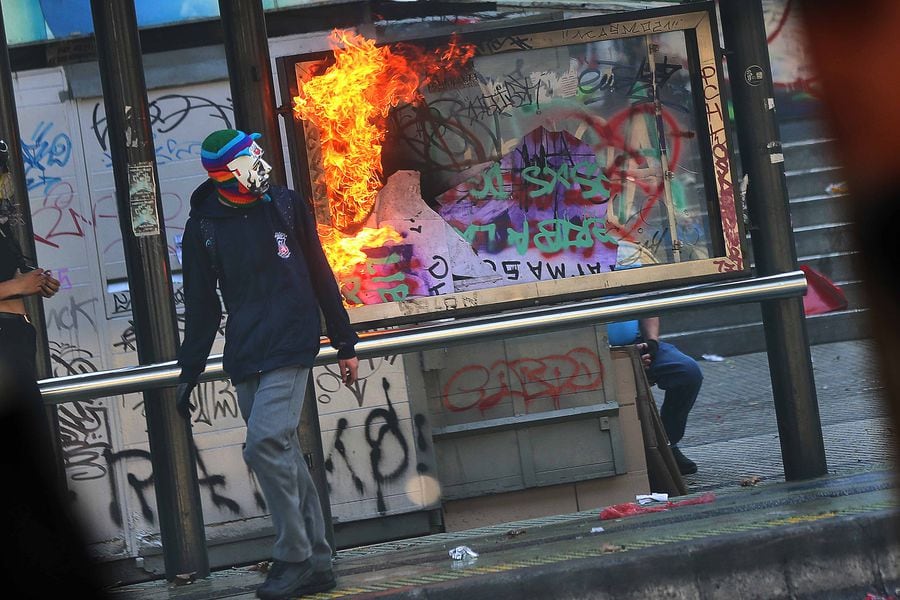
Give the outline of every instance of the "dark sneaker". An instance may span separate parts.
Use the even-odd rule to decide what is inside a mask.
[[[274,561],[269,571],[266,581],[258,588],[256,593],[257,597],[263,600],[283,600],[300,595],[302,590],[313,580],[315,573],[312,568],[311,564],[308,560],[298,563],[279,561]]]
[[[336,579],[332,568],[326,570],[318,571],[314,571],[312,576],[307,583],[299,592],[300,595],[304,595],[320,593],[328,591],[336,587]]]
[[[686,457],[684,455],[677,446],[671,446],[671,450],[674,456],[675,461],[681,475],[688,475],[695,474],[698,470],[697,464]]]

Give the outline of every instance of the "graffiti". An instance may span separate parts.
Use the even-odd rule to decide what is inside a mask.
[[[358,406],[363,407],[369,381],[375,376],[380,374],[384,369],[394,366],[399,356],[395,355],[364,359],[359,362],[357,380],[350,386],[344,386],[336,364],[324,365],[315,377],[316,390],[321,390],[317,398],[318,403],[327,404],[332,402],[333,395],[343,389],[351,392]]]
[[[54,240],[61,237],[85,237],[85,232],[82,225],[92,226],[94,222],[85,217],[71,206],[75,198],[75,193],[71,183],[61,181],[47,185],[45,197],[40,207],[34,211],[32,216],[34,224],[34,240],[54,248],[61,247]]]
[[[726,248],[726,257],[715,260],[720,272],[736,271],[743,269],[743,263],[737,219],[729,153],[726,137],[726,118],[723,112],[718,83],[718,74],[714,66],[703,66],[702,73],[709,126],[709,136],[712,152]]]
[[[137,351],[136,343],[137,339],[133,320],[128,320],[129,325],[126,328],[120,335],[119,340],[113,344],[113,347],[119,349],[123,352],[128,352]]]
[[[382,381],[387,408],[378,408],[371,411],[365,421],[365,432],[366,440],[370,448],[370,459],[371,471],[376,485],[377,509],[380,514],[385,514],[387,510],[383,492],[383,486],[400,478],[405,472],[409,463],[409,450],[407,441],[399,426],[399,420],[388,392],[390,387],[388,380],[385,376]],[[400,454],[398,459],[395,452],[386,452],[384,446],[386,440],[389,436],[394,439]],[[395,464],[385,472],[385,462],[393,457]]]
[[[73,481],[83,481],[103,478],[108,473],[103,458],[110,445],[111,435],[109,413],[108,408],[97,400],[62,403],[58,408],[58,415],[60,430],[60,441],[63,452],[66,472]]]
[[[478,54],[489,54],[503,51],[514,50],[530,50],[532,46],[528,39],[520,36],[509,36],[501,38],[495,38],[481,43],[478,47]]]
[[[561,397],[573,393],[600,389],[603,385],[603,366],[598,355],[588,348],[578,347],[562,355],[552,355],[539,358],[525,358],[512,361],[498,360],[488,367],[481,365],[472,365],[461,368],[449,378],[442,392],[442,402],[445,408],[453,413],[476,409],[483,413],[505,401],[522,400],[526,406],[539,399],[549,399],[555,408],[559,410]]]
[[[194,393],[197,400],[197,408],[193,412],[192,423],[201,423],[212,426],[214,421],[221,419],[232,419],[239,416],[239,410],[236,391],[228,380],[219,380],[200,383]]]
[[[550,166],[528,166],[521,170],[520,177],[530,185],[526,187],[528,197],[533,198],[550,195],[560,186],[564,190],[579,189],[584,200],[598,198],[595,203],[605,201],[609,199],[608,188],[609,180],[596,161],[580,161],[574,165],[563,163],[554,168]],[[484,188],[471,190],[472,196],[480,201],[486,198],[506,199],[510,196],[504,185],[502,171],[499,162],[484,172]]]
[[[351,476],[354,487],[358,494],[362,495],[365,491],[365,486],[362,480],[354,470],[347,454],[347,450],[343,440],[343,437],[347,430],[348,424],[348,420],[342,417],[338,421],[332,450],[326,458],[324,465],[327,472],[333,475],[335,468],[333,456],[335,451],[339,454]],[[329,492],[332,488],[331,484],[329,481]]]
[[[58,177],[48,175],[48,169],[52,167],[64,167],[71,159],[72,145],[71,138],[63,131],[52,136],[51,131],[56,125],[51,122],[40,121],[35,128],[28,141],[23,139],[21,144],[26,183],[28,190],[32,190],[42,187],[46,189],[62,180]]]
[[[68,476],[75,481],[98,479],[104,476],[107,471],[102,459],[111,438],[110,422],[107,408],[98,400],[62,403],[57,408],[61,446],[64,458],[64,463]],[[94,355],[89,351],[67,343],[50,340],[48,344],[51,361],[53,378],[94,372],[98,371]]]
[[[60,377],[98,371],[93,353],[88,350],[80,348],[68,343],[49,340],[48,345],[50,353],[52,377]]]
[[[233,107],[229,104],[221,104],[213,100],[199,96],[176,94],[168,94],[155,99],[148,106],[150,125],[155,137],[159,134],[165,134],[173,131],[188,119],[209,118],[218,124],[209,129],[232,129]],[[199,156],[201,141],[181,142],[168,138],[156,147],[157,156],[162,158],[161,162],[172,160],[180,160]],[[99,145],[110,162],[107,122],[106,117],[101,115],[101,103],[97,102],[93,108],[91,128]]]
[[[122,509],[118,499],[117,486],[116,464],[127,461],[131,467],[136,460],[152,464],[152,458],[149,451],[138,449],[128,449],[114,452],[110,445],[103,450],[110,490],[110,503],[108,508],[110,517],[117,526],[123,526]],[[210,473],[201,454],[192,440],[193,452],[197,459],[198,481],[201,490],[205,490],[216,508],[227,510],[235,515],[242,515],[242,510],[240,503],[233,499],[220,493],[220,489],[227,488],[227,479],[223,474]],[[130,471],[126,471],[126,479],[131,489],[137,497],[143,519],[152,524],[156,524],[156,515],[150,502],[155,476],[151,469],[148,475],[143,478]],[[258,503],[262,498],[257,498]]]
[[[427,421],[424,415],[416,414],[409,425],[399,415],[391,391],[391,386],[386,376],[380,376],[380,387],[384,395],[384,404],[367,411],[362,427],[351,427],[351,420],[343,416],[337,419],[333,440],[325,458],[325,468],[329,476],[329,490],[334,493],[334,480],[340,470],[352,486],[347,492],[362,496],[373,495],[377,511],[383,515],[388,509],[384,487],[407,476],[413,475],[411,468],[414,460],[410,452],[416,448],[419,460],[415,462],[415,473],[422,474],[430,471],[429,464],[421,458],[431,451],[430,435],[427,430]],[[358,457],[364,452],[369,460],[362,466]],[[366,376],[373,380],[372,372]],[[331,373],[323,373],[330,379]]]
[[[562,219],[548,219],[540,221],[533,226],[527,221],[523,222],[520,231],[513,228],[506,228],[505,239],[498,238],[498,229],[496,223],[481,225],[470,224],[465,231],[458,231],[460,235],[478,251],[491,252],[491,247],[498,243],[501,247],[512,247],[522,256],[526,255],[529,249],[533,248],[546,255],[550,255],[569,250],[594,248],[597,242],[614,244],[616,240],[606,232],[605,222],[593,217],[587,217],[580,223]]]
[[[66,296],[67,304],[61,308],[57,309],[52,308],[47,310],[46,322],[48,328],[54,327],[62,331],[84,331],[85,320],[92,330],[96,330],[96,324],[91,314],[93,306],[99,300],[96,298],[91,298],[79,301],[71,294]]]

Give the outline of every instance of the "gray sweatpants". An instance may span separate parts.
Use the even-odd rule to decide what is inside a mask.
[[[288,367],[260,374],[235,385],[240,409],[247,426],[247,436],[243,454],[246,462],[255,473],[271,514],[276,537],[273,552],[273,560],[299,562],[310,559],[316,570],[328,569],[331,564],[331,550],[326,540],[323,516],[316,489],[301,451],[297,431],[310,370],[304,367]]]

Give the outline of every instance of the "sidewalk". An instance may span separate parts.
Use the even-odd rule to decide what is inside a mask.
[[[603,522],[596,510],[340,551],[336,566],[340,587],[316,598],[513,598],[865,598],[866,593],[887,594],[900,584],[900,520],[891,457],[893,438],[886,412],[879,403],[880,383],[870,367],[872,342],[844,342],[813,347],[812,352],[830,476],[807,482],[784,483],[766,354],[730,357],[720,362],[700,362],[706,379],[681,447],[701,467],[697,475],[687,478],[692,498],[710,490],[716,497],[711,503]],[[194,600],[217,598],[250,598],[265,576],[249,567],[223,570],[190,585],[176,586],[160,580],[115,590],[113,597]],[[466,565],[449,560],[448,549],[466,544],[481,555]]]

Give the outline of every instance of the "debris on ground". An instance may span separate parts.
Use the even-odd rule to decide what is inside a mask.
[[[663,503],[668,502],[668,493],[652,493],[650,494],[642,494],[636,496],[636,501],[641,505],[645,505],[657,503]]]
[[[715,500],[715,493],[709,492],[697,497],[677,502],[668,501],[668,502],[655,505],[643,506],[635,502],[624,503],[608,507],[602,510],[600,514],[600,520],[617,519],[641,514],[665,511],[674,508],[691,505],[710,503]]]
[[[591,529],[591,533],[594,534],[598,533],[602,533],[606,530],[602,527],[594,527]]]
[[[189,573],[181,574],[177,574],[172,582],[177,586],[189,585],[195,581],[196,572],[191,572]]]
[[[839,195],[846,194],[850,191],[846,182],[840,182],[838,183],[831,183],[827,185],[825,190],[827,194],[834,195]]]
[[[754,486],[762,481],[762,477],[754,475],[756,476],[746,477],[741,479],[739,484],[743,487],[747,487]]]
[[[449,555],[452,560],[451,565],[451,569],[465,569],[475,564],[479,555],[468,546],[459,546],[449,551]]]
[[[707,361],[712,362],[722,362],[726,359],[720,355],[714,354],[702,354],[702,358]]]
[[[480,555],[473,550],[467,546],[459,546],[454,548],[449,551],[449,555],[451,559],[456,560],[464,560],[472,558],[476,558]]]
[[[523,529],[512,529],[506,532],[506,536],[509,538],[514,538],[525,534],[527,530]]]
[[[254,564],[247,569],[250,571],[257,571],[263,574],[268,573],[271,565],[270,561],[264,561]]]

